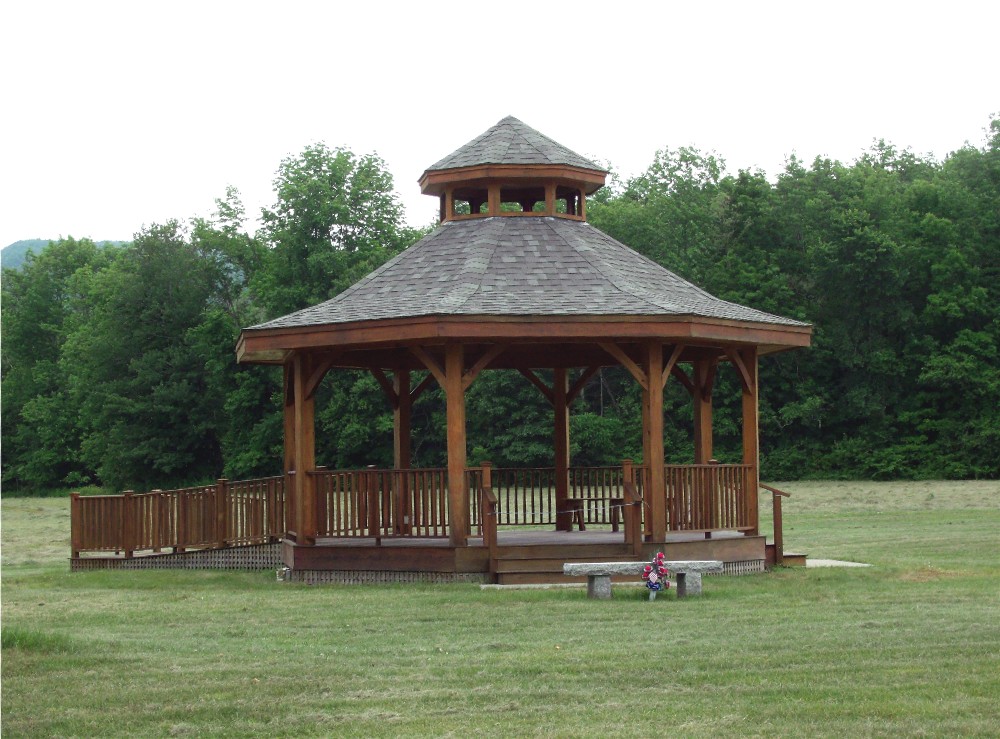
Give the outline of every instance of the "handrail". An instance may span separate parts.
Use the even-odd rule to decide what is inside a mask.
[[[497,507],[498,499],[493,489],[484,487],[480,492],[480,525],[483,542],[488,551],[490,573],[495,575],[497,564]]]
[[[624,536],[626,545],[631,546],[633,553],[637,556],[641,556],[642,546],[642,510],[643,500],[642,496],[638,491],[634,482],[627,480],[623,483],[624,499],[623,507],[624,527]]]
[[[777,489],[768,485],[760,484],[759,487],[772,493],[772,511],[773,535],[775,555],[775,565],[782,565],[784,560],[783,553],[783,533],[782,510],[781,498],[786,497],[791,497],[789,493]]]
[[[190,548],[210,548],[238,544],[260,544],[275,540],[285,534],[284,497],[284,477],[275,476],[251,480],[230,481],[221,477],[215,484],[168,490],[155,490],[145,493],[127,491],[119,495],[82,496],[74,492],[71,496],[71,557],[78,558],[81,552],[114,552],[131,559],[137,551],[158,553],[167,547],[178,553]]]

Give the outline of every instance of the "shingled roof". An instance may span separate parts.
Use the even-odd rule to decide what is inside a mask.
[[[527,218],[493,218],[448,222],[342,293],[328,301],[252,327],[256,329],[278,329],[426,316],[641,316],[654,317],[693,316],[789,326],[808,325],[716,298],[585,222],[549,217]]]
[[[479,136],[449,155],[429,167],[426,171],[433,171],[490,164],[515,165],[566,165],[605,172],[604,168],[570,150],[512,116],[508,116]]]

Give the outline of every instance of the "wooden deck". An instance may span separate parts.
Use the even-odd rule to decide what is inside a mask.
[[[445,538],[389,538],[351,537],[319,539],[314,546],[299,546],[287,540],[283,547],[283,560],[286,566],[294,570],[333,571],[396,571],[446,573],[481,573],[502,584],[560,582],[570,581],[561,573],[565,562],[633,561],[638,558],[621,533],[605,530],[575,531],[571,532],[535,529],[499,531],[494,566],[491,574],[489,551],[480,537],[471,537],[467,547],[455,547]],[[751,569],[763,566],[767,554],[764,536],[749,536],[734,531],[715,531],[708,539],[704,533],[688,532],[672,532],[665,543],[642,545],[641,559],[651,558],[656,551],[663,551],[669,559],[718,559],[736,568]]]

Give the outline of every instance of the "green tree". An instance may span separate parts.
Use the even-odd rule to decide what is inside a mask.
[[[75,290],[88,273],[101,268],[114,251],[100,249],[91,241],[68,238],[51,243],[37,254],[29,253],[19,271],[4,269],[3,274],[2,315],[3,477],[6,482],[34,487],[42,487],[83,482],[88,476],[79,454],[79,436],[74,411],[59,364],[76,296]]]

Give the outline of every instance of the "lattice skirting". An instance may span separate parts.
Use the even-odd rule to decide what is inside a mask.
[[[760,559],[756,560],[751,560],[727,562],[723,562],[723,571],[720,575],[738,576],[761,573],[765,572],[765,560]]]
[[[283,566],[280,543],[228,547],[223,549],[200,550],[178,553],[153,555],[130,558],[95,557],[71,559],[71,571],[80,571],[100,569],[119,569],[130,570],[153,569],[235,569],[264,570],[275,569]]]
[[[331,571],[311,570],[294,570],[283,568],[278,571],[278,578],[283,581],[310,584],[333,584],[356,585],[401,583],[485,583],[489,581],[487,573],[451,573],[404,571],[390,571],[336,570]]]

